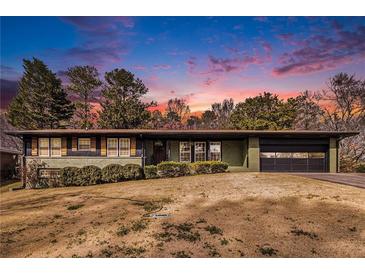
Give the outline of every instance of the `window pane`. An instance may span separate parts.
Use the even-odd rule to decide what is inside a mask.
[[[57,157],[55,156],[61,156],[61,138],[51,138],[51,156]]]
[[[292,153],[292,158],[308,158],[308,153],[301,153],[295,152],[297,153]]]
[[[89,138],[79,138],[78,141],[78,150],[85,151],[89,151],[91,147],[91,139]]]
[[[209,159],[213,161],[220,161],[221,159],[221,142],[210,142],[209,153]]]
[[[195,142],[195,161],[205,161],[206,159],[206,143],[204,142]]]
[[[282,152],[276,152],[276,158],[290,158],[292,157],[292,153]]]
[[[116,138],[108,138],[107,141],[107,155],[111,157],[115,157],[118,156],[118,139]]]
[[[275,152],[261,152],[260,155],[261,158],[275,158]]]
[[[130,155],[130,139],[128,138],[120,138],[119,144],[120,146],[120,150],[119,155],[121,156],[125,156],[129,157]]]
[[[311,153],[307,153],[309,154],[309,158],[325,158],[325,153],[323,152],[309,152]]]
[[[39,156],[49,156],[49,138],[39,138]]]
[[[180,142],[180,161],[183,162],[191,162],[191,153],[190,142]]]

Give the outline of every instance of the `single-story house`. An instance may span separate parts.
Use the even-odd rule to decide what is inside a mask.
[[[355,132],[303,131],[233,130],[160,130],[138,129],[51,129],[49,130],[27,130],[9,131],[8,134],[20,136],[23,140],[24,150],[24,165],[34,158],[40,160],[48,166],[42,171],[44,176],[48,169],[53,172],[67,166],[82,167],[88,165],[95,165],[101,167],[114,163],[123,164],[133,163],[143,166],[168,161],[190,162],[212,160],[219,160],[227,162],[231,168],[236,168],[243,171],[260,172],[338,172],[339,163],[338,150],[340,139],[359,134]]]

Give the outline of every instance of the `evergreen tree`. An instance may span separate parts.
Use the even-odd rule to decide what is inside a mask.
[[[72,96],[75,97],[76,101],[75,105],[76,109],[73,119],[73,125],[74,127],[86,129],[87,128],[92,128],[97,117],[96,113],[92,111],[93,107],[90,103],[95,99],[94,97],[97,90],[101,85],[102,83],[99,79],[98,71],[95,67],[89,66],[74,66],[76,67],[69,68],[66,74],[68,78],[70,83],[67,87],[67,89]]]
[[[27,129],[34,129],[55,128],[64,126],[71,117],[74,109],[72,103],[67,99],[67,95],[62,88],[61,81],[41,60],[34,58],[31,60],[23,60],[24,73],[19,83],[18,93],[9,106],[8,116],[9,120],[15,127]]]
[[[149,103],[145,103],[141,101],[142,96],[148,92],[148,89],[140,79],[135,77],[135,75],[124,69],[115,69],[112,71],[105,73],[105,79],[106,83],[102,91],[101,110],[99,113],[99,126],[103,128],[134,128],[139,127],[150,119],[150,114],[147,108],[156,104],[153,102]]]

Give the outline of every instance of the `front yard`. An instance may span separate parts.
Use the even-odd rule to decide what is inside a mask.
[[[312,179],[280,174],[238,173],[227,173],[166,179],[135,181],[86,187],[77,187],[36,190],[25,190],[1,193],[1,257],[365,257],[365,190],[348,186],[323,182]],[[148,214],[154,213],[161,214],[165,218],[147,218]]]

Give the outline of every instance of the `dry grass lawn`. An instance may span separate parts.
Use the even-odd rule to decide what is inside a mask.
[[[324,182],[283,174],[227,173],[228,174],[206,175],[170,179],[148,180],[95,186],[37,190],[24,190],[13,192],[1,193],[1,257],[365,257],[365,190],[348,186]],[[165,218],[148,218],[147,215],[154,212],[170,215]]]

